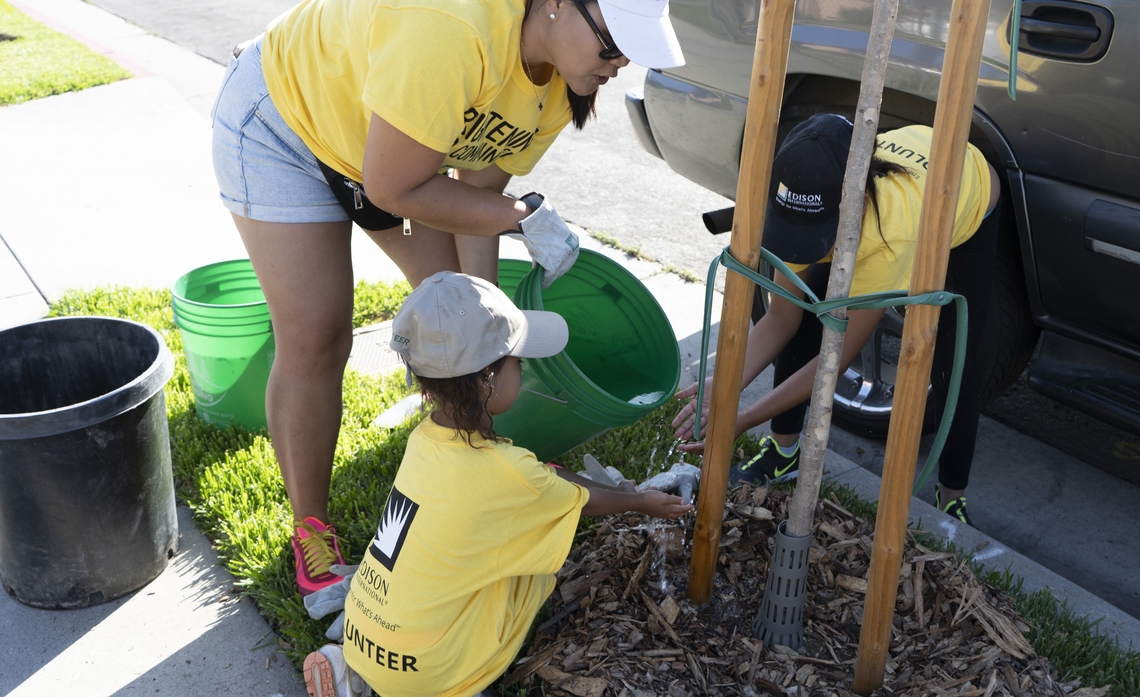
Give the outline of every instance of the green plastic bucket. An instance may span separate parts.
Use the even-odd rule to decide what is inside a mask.
[[[551,310],[565,317],[569,328],[569,343],[562,353],[545,359],[525,359],[522,371],[522,391],[509,411],[494,418],[495,432],[534,452],[541,461],[550,461],[611,428],[631,424],[667,402],[675,392],[680,376],[680,359],[677,341],[669,321],[654,297],[637,278],[611,259],[595,252],[582,249],[575,265],[547,289],[541,289],[542,269],[537,267],[527,273],[514,292],[513,301],[522,310]]]
[[[513,299],[514,294],[520,282],[532,269],[532,262],[524,260],[512,259],[500,259],[497,278],[499,287],[505,295]]]
[[[175,322],[180,329],[197,412],[202,421],[221,426],[239,424],[253,430],[266,427],[265,393],[267,383],[275,352],[275,343],[267,305],[249,260],[243,259],[211,264],[191,271],[178,279],[172,287],[172,304]]]

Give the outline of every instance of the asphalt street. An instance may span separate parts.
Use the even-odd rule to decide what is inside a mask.
[[[600,233],[667,266],[704,278],[709,262],[728,242],[727,235],[713,236],[704,231],[699,214],[728,206],[731,202],[688,181],[642,149],[631,128],[624,105],[624,92],[643,83],[645,69],[630,65],[600,91],[597,120],[579,132],[567,129],[531,174],[511,182],[507,192],[518,195],[534,190],[546,193],[563,217],[593,232]],[[158,4],[147,0],[92,0],[94,4],[175,43],[224,65],[233,46],[259,33],[275,17],[292,6],[294,0],[253,0],[237,3],[214,0],[169,0]],[[1103,486],[1112,489],[1115,477],[1140,484],[1140,439],[1043,398],[1021,384],[989,408],[987,415],[1108,473]],[[1004,542],[1140,618],[1140,592],[1134,579],[1105,581],[1094,567],[1097,560],[1074,561],[1050,547],[1055,543],[1048,531],[1031,535],[1012,528]],[[1033,479],[1048,482],[1051,511],[1025,510],[1025,515],[1040,515],[1043,520],[1089,519],[1096,511],[1073,511],[1067,506],[1066,493],[1071,484],[1059,470],[1042,464],[1040,471],[1024,465],[985,475],[1004,476],[1012,483]],[[828,447],[873,471],[880,472],[885,443],[854,436],[835,427]],[[996,515],[988,521],[984,510],[970,511],[983,529],[1001,539],[1002,518]],[[1099,564],[1119,564],[1119,558],[1103,557]],[[1125,565],[1140,563],[1128,552]],[[1124,493],[1136,490],[1124,484]],[[1135,539],[1135,532],[1122,534]]]

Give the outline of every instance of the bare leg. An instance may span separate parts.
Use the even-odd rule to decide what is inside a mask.
[[[463,273],[482,278],[497,286],[499,253],[499,237],[495,236],[488,237],[459,235],[455,235],[455,244],[459,257]]]
[[[313,516],[328,522],[328,499],[332,464],[342,411],[343,374],[352,345],[353,277],[350,246],[351,222],[295,224],[269,223],[233,216],[266,297],[275,333],[276,353],[266,395],[268,426],[295,519]],[[455,236],[413,222],[413,235],[405,236],[400,228],[367,233],[399,267],[414,288],[425,278],[441,270],[463,271]],[[465,256],[493,281],[497,274],[498,238],[462,238],[474,240]]]
[[[379,231],[364,231],[401,270],[414,289],[426,278],[440,271],[448,270],[458,272],[463,271],[456,247],[456,236],[413,221],[411,235],[404,235],[400,227]]]
[[[442,270],[449,270],[479,277],[497,285],[499,250],[499,235],[475,236],[446,233],[413,220],[411,235],[405,236],[400,228],[368,233],[390,259],[397,264],[413,287],[418,286],[423,279]],[[493,166],[480,170],[452,170],[450,176],[473,186],[487,189],[501,194],[511,177],[499,168]]]
[[[965,489],[949,489],[945,487],[941,487],[940,494],[940,503],[944,506],[949,502],[961,497],[965,494]]]
[[[266,297],[276,339],[276,353],[267,388],[267,423],[296,521],[311,515],[328,522],[328,500],[333,456],[338,436],[342,409],[342,379],[352,343],[353,280],[350,249],[351,224],[347,221],[331,223],[286,224],[255,221],[233,216]]]
[[[497,284],[499,251],[499,238],[495,236],[487,237],[460,235],[443,232],[420,223],[412,221],[412,235],[404,235],[401,227],[378,231],[366,231],[369,236],[400,269],[414,288],[424,279],[438,271],[449,270],[476,276]]]

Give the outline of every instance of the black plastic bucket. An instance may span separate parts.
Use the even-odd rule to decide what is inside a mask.
[[[160,335],[150,327],[127,320],[99,317],[75,317],[45,320],[0,330],[0,580],[11,595],[24,604],[45,608],[79,608],[118,598],[147,584],[164,570],[178,540],[167,420],[163,387],[173,373],[173,358]]]

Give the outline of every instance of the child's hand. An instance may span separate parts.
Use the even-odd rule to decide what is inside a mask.
[[[657,518],[676,519],[693,510],[694,506],[690,504],[686,504],[681,497],[654,490],[647,490],[642,492],[642,503],[638,510],[642,513]]]

